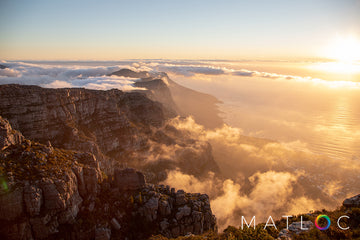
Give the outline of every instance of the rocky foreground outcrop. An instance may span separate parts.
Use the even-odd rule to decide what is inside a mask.
[[[0,117],[0,140],[1,144],[0,159],[0,239],[141,239],[145,239],[152,234],[162,234],[168,237],[175,237],[189,233],[200,234],[209,230],[216,230],[216,220],[211,210],[208,196],[204,194],[190,194],[180,190],[176,191],[168,186],[146,184],[144,174],[133,169],[116,169],[113,176],[107,176],[100,170],[98,160],[91,154],[54,148],[50,142],[46,145],[25,139],[20,132],[13,130],[8,121]]]
[[[83,200],[94,200],[98,193],[101,180],[101,174],[98,163],[94,156],[90,154],[56,149],[49,144],[48,146],[27,140],[19,132],[12,129],[8,122],[0,117],[0,137],[1,141],[0,162],[0,178],[1,182],[0,201],[0,234],[7,239],[43,239],[59,231],[59,225],[74,223]]]
[[[112,230],[119,230],[114,234],[120,234],[135,239],[145,239],[153,234],[161,234],[169,238],[176,237],[190,233],[195,234],[201,234],[209,230],[216,231],[216,219],[211,210],[210,205],[209,198],[206,194],[194,193],[187,193],[182,190],[176,190],[167,186],[162,185],[144,184],[143,178],[142,174],[131,169],[125,169],[116,172],[115,179],[127,179],[127,181],[114,181],[111,190],[111,200],[113,204],[105,203],[108,209],[104,209],[107,219],[111,219],[110,223]],[[132,209],[131,216],[124,214],[127,209]],[[105,221],[102,226],[109,228]],[[127,206],[125,210],[121,206]]]

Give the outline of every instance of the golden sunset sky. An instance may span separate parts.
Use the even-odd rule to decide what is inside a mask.
[[[296,1],[278,0],[274,1],[262,0],[231,0],[163,1],[157,0],[153,1],[89,0],[55,1],[35,0],[31,1],[21,0],[5,0],[0,2],[0,58],[4,60],[102,60],[162,58],[175,59],[275,59],[318,58],[353,59],[360,55],[360,0],[310,0]]]

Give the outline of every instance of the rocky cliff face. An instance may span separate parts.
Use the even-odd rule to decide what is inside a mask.
[[[194,163],[204,168],[188,169],[197,174],[209,171],[219,171],[211,155],[211,149],[207,143],[194,140],[180,134],[170,136],[171,132],[166,123],[171,114],[162,103],[151,100],[146,93],[134,92],[123,92],[115,89],[107,91],[80,89],[46,89],[35,86],[9,85],[0,85],[0,115],[8,119],[12,126],[21,131],[26,138],[46,144],[49,140],[54,147],[93,153],[99,161],[101,169],[110,175],[114,166],[126,165],[143,169],[148,169],[149,159],[155,155],[166,163],[158,167],[152,167],[156,171],[149,172],[148,176],[164,176],[166,169],[186,166]],[[164,148],[165,144],[168,148],[181,146],[182,151],[179,150],[173,160],[162,156],[166,154]],[[186,158],[182,157],[184,152],[188,153]],[[196,149],[190,153],[186,149]],[[165,94],[163,98],[172,97]],[[155,181],[163,179],[152,178]],[[165,87],[159,83],[160,88]],[[159,160],[154,164],[158,166]]]
[[[153,100],[162,103],[164,107],[165,112],[167,116],[175,116],[179,114],[181,115],[182,113],[177,106],[174,101],[168,85],[167,82],[162,79],[154,79],[150,77],[134,83],[134,86],[147,89],[151,92],[147,92],[148,97]]]
[[[176,191],[168,186],[159,186],[146,183],[144,175],[140,172],[130,169],[116,170],[113,176],[103,178],[97,159],[91,154],[53,148],[50,143],[46,145],[25,139],[20,132],[13,130],[8,122],[0,117],[0,137],[2,144],[0,155],[0,178],[1,182],[0,195],[0,238],[5,239],[123,239],[144,239],[153,234],[160,233],[169,237],[176,237],[190,232],[198,234],[208,230],[216,230],[216,220],[211,211],[208,195],[203,194],[190,194],[180,190]]]
[[[45,143],[50,140],[53,145],[64,148],[90,152],[94,154],[100,159],[110,156],[114,158],[121,158],[125,153],[121,150],[125,149],[129,152],[140,150],[144,145],[144,135],[153,126],[161,126],[165,121],[161,105],[148,99],[145,95],[138,93],[125,93],[118,90],[102,91],[96,91],[81,89],[45,89],[35,86],[3,85],[0,88],[0,112],[2,116],[8,119],[14,127],[18,129],[27,137],[33,140]]]

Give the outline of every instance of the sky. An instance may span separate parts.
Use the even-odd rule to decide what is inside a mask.
[[[360,39],[360,0],[305,0],[299,1],[277,0],[228,0],[166,1],[156,0],[152,1],[92,0],[65,0],[59,1],[37,0],[0,0],[0,59],[5,60],[108,60],[131,59],[155,59],[159,58],[172,59],[283,59],[327,57],[323,50],[324,46],[338,36],[354,36]]]

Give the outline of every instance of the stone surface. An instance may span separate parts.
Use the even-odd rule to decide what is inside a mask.
[[[174,238],[178,236],[184,236],[189,233],[201,234],[209,230],[217,231],[216,223],[216,219],[211,210],[208,196],[206,194],[190,193],[186,193],[182,190],[178,190],[176,194],[172,194],[163,186],[154,187],[147,185],[142,191],[142,197],[144,199],[142,203],[135,202],[140,206],[134,215],[139,219],[144,219],[144,225],[151,223],[154,228],[159,228],[161,234],[169,238]],[[177,204],[179,195],[181,195],[181,204]],[[202,209],[197,208],[197,206],[207,206]]]
[[[22,134],[20,132],[13,130],[11,126],[8,121],[0,116],[0,149],[1,149],[10,145],[19,144],[24,140],[24,138]]]
[[[311,230],[314,226],[314,224],[310,221],[304,221],[302,222],[294,222],[289,225],[288,229],[285,229],[287,228],[281,230],[278,235],[278,239],[284,239],[289,240],[293,239],[294,234],[295,235],[298,235],[303,232],[305,232]]]
[[[186,199],[185,194],[183,190],[178,190],[176,194],[176,205],[182,205],[186,203],[187,202]]]
[[[278,237],[278,239],[285,240],[290,240],[292,239],[291,235],[292,235],[290,231],[287,229],[283,229],[279,232]]]
[[[116,218],[112,218],[111,222],[111,226],[112,225],[114,229],[119,230],[121,229],[121,225],[119,223]]]
[[[163,219],[165,220],[161,221],[159,225],[160,225],[160,228],[162,232],[164,232],[168,229],[169,225],[169,223],[167,219]]]
[[[151,198],[144,204],[143,209],[144,209],[144,213],[143,213],[147,220],[147,221],[151,222],[156,220],[157,219],[159,204],[159,197],[154,196],[154,197]]]
[[[145,179],[144,175],[140,172],[136,171],[137,170],[130,168],[126,168],[128,169],[120,170],[115,170],[114,175],[115,182],[116,186],[117,187],[121,190],[136,190],[141,188],[145,186]]]
[[[110,240],[111,238],[111,229],[105,228],[97,228],[95,231],[95,240]]]
[[[186,206],[179,208],[177,214],[176,212],[176,216],[175,216],[177,220],[179,220],[183,218],[185,216],[189,216],[191,213],[191,208],[187,206]]]
[[[42,192],[41,188],[40,188],[36,186],[27,184],[24,188],[24,200],[27,213],[29,213],[31,217],[38,215],[39,215],[41,208],[41,207],[43,200]]]
[[[165,200],[161,200],[159,203],[159,214],[164,217],[165,217],[171,214],[171,208],[169,202]]]
[[[355,196],[354,196],[350,198],[344,200],[343,205],[343,206],[348,207],[358,207],[356,208],[360,207],[360,194]]]
[[[24,188],[20,187],[10,191],[12,190],[0,194],[0,219],[9,221],[14,220],[21,216],[24,212],[23,197],[23,189]]]

